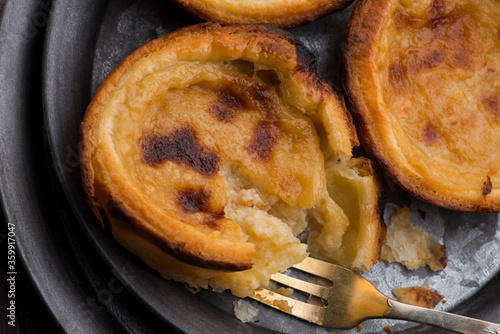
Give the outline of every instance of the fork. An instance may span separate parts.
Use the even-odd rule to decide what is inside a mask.
[[[387,318],[412,321],[466,334],[500,334],[500,324],[497,324],[440,311],[405,304],[389,298],[377,290],[370,282],[360,275],[346,268],[309,257],[302,262],[292,267],[296,269],[332,282],[333,286],[329,287],[309,282],[279,273],[274,274],[270,277],[275,282],[320,298],[326,302],[325,306],[320,306],[305,302],[262,288],[255,291],[251,297],[252,298],[294,316],[322,326],[340,329],[351,329],[367,319],[380,318]]]

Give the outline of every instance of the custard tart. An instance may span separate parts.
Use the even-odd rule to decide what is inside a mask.
[[[476,0],[426,0],[422,1],[392,0],[365,0],[357,2],[347,29],[343,54],[346,100],[357,127],[360,140],[374,161],[404,188],[416,196],[433,204],[456,210],[468,211],[497,212],[500,208],[500,2]]]
[[[230,289],[236,296],[247,296],[256,288],[268,284],[270,275],[301,261],[310,254],[362,270],[368,270],[373,262],[379,261],[381,242],[384,232],[379,213],[380,183],[370,159],[352,157],[352,147],[358,144],[353,124],[340,95],[318,77],[314,69],[313,56],[284,31],[264,25],[232,26],[205,23],[184,28],[145,44],[121,62],[102,83],[88,107],[81,126],[82,147],[81,158],[83,184],[90,205],[101,224],[120,243],[165,277],[187,283],[195,288]]]
[[[315,1],[305,0],[170,0],[175,4],[194,15],[205,20],[227,24],[245,24],[268,23],[283,28],[289,28],[305,24],[316,20],[330,13],[341,10],[348,6],[354,0],[319,0]]]

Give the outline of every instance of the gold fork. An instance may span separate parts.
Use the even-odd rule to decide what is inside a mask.
[[[471,334],[500,334],[500,324],[496,324],[449,313],[409,305],[390,299],[378,291],[370,282],[360,275],[343,267],[309,257],[302,262],[292,267],[299,270],[327,280],[333,283],[333,287],[327,287],[309,282],[279,273],[272,275],[271,279],[281,284],[320,298],[327,303],[323,307],[294,299],[266,289],[259,289],[250,297],[294,316],[322,326],[341,329],[351,329],[365,320],[375,318],[388,318],[412,321],[434,326],[460,333]]]

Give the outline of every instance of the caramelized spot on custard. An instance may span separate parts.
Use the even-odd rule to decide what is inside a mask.
[[[411,54],[408,59],[407,66],[407,70],[409,75],[413,76],[419,73],[428,71],[437,67],[445,62],[446,58],[446,51],[439,49],[432,50],[426,50],[416,54]]]
[[[482,102],[488,113],[496,120],[500,120],[500,97],[493,95],[484,98]]]
[[[458,16],[450,16],[441,18],[434,21],[431,25],[432,33],[430,38],[438,40],[445,44],[450,53],[451,65],[453,67],[460,67],[470,71],[475,70],[473,58],[478,56],[479,51],[471,39],[471,35],[474,31],[472,17],[465,15],[460,15]]]
[[[454,56],[453,61],[454,59],[454,65],[457,67],[468,68],[473,69],[473,62],[470,56],[470,50],[468,50],[462,47],[457,47],[455,51],[454,52]]]
[[[277,139],[279,130],[278,129],[278,124],[276,121],[272,121],[262,120],[255,127],[253,136],[250,143],[248,147],[248,151],[255,156],[260,160],[265,162],[269,161],[271,154],[273,148]]]
[[[441,50],[433,50],[426,55],[424,59],[423,64],[424,69],[431,69],[436,67],[443,63],[445,61],[446,57],[445,53]]]
[[[399,90],[403,89],[407,87],[407,84],[401,62],[397,61],[392,63],[389,66],[389,81],[392,87],[398,90]]]
[[[440,17],[446,14],[447,10],[447,1],[445,0],[433,0],[431,5],[429,8],[429,14],[434,17]]]
[[[473,56],[477,53],[476,47],[469,42],[473,28],[473,22],[471,17],[463,14],[454,14],[450,9],[446,8],[446,3],[442,1],[434,1],[429,11],[432,12],[431,19],[425,22],[423,26],[414,30],[414,34],[409,39],[421,46],[426,46],[421,48],[416,52],[409,52],[408,49],[400,51],[399,59],[394,65],[390,65],[389,71],[389,75],[393,76],[395,81],[390,82],[394,84],[401,83],[397,79],[403,76],[398,72],[412,77],[430,70],[443,66],[458,67],[470,70],[474,70]],[[414,23],[406,12],[399,10],[395,16],[395,26],[403,29],[407,25],[411,25]],[[397,62],[403,63],[400,67]]]
[[[256,85],[248,85],[244,93],[247,98],[254,103],[257,108],[266,114],[266,116],[272,118],[276,117],[276,113],[277,107],[276,103],[274,100],[274,95],[272,91],[268,89],[263,88],[262,86]]]
[[[418,19],[414,17],[409,15],[405,10],[399,9],[394,13],[394,18],[396,25],[396,27],[400,28],[404,28],[408,26],[412,26],[419,21],[418,20]]]
[[[232,78],[229,82],[219,86],[215,86],[204,82],[201,86],[216,92],[217,98],[213,104],[209,107],[209,111],[219,120],[225,122],[231,122],[238,113],[245,110],[256,109],[263,113],[268,118],[276,118],[278,106],[275,100],[276,96],[276,92],[274,88],[270,88],[260,83],[242,78]],[[280,80],[277,76],[273,79],[271,73],[266,80]],[[264,71],[256,71],[263,75]]]
[[[229,123],[233,121],[237,113],[247,107],[245,100],[240,96],[228,88],[223,88],[217,92],[217,98],[210,108],[211,113],[220,121]]]
[[[423,129],[423,138],[426,144],[431,145],[435,143],[440,137],[440,134],[434,129],[432,125],[428,124],[426,124]]]
[[[211,191],[201,188],[202,189],[187,188],[177,193],[176,198],[176,202],[179,208],[186,213],[197,213],[202,212],[207,214],[203,219],[202,224],[214,230],[219,230],[220,221],[224,218],[224,212],[214,212],[214,210],[210,208],[210,202],[212,195]]]
[[[488,175],[487,178],[485,182],[483,183],[482,190],[482,195],[484,199],[485,199],[487,195],[491,193],[493,187],[492,184],[491,178]]]
[[[158,167],[168,160],[180,164],[190,167],[201,174],[208,177],[213,177],[218,173],[220,157],[215,153],[207,150],[201,147],[192,129],[188,127],[183,127],[165,136],[147,135],[142,138],[142,158],[145,163],[153,167]]]
[[[176,201],[179,207],[184,211],[190,213],[207,212],[209,207],[209,202],[212,195],[210,191],[203,189],[184,189],[178,193],[176,197]]]

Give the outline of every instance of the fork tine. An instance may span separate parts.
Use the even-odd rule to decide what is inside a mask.
[[[279,273],[271,275],[271,279],[277,282],[297,290],[299,290],[321,298],[324,298],[326,294],[326,288],[322,286],[312,283],[307,282],[300,279],[294,278],[290,276]]]
[[[321,325],[324,318],[325,307],[317,306],[291,298],[282,295],[266,289],[261,288],[254,291],[254,293],[250,297],[281,311],[311,322]]]
[[[311,257],[307,257],[306,259],[299,263],[292,266],[292,267],[308,273],[316,276],[324,278],[330,281],[332,280],[332,276],[335,271],[342,270],[349,271],[341,267],[328,262],[322,261]]]

